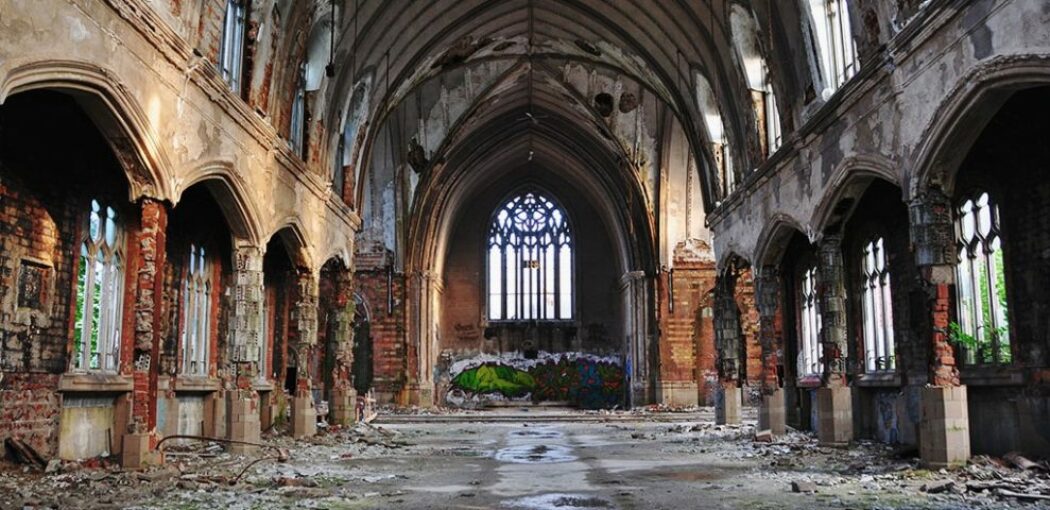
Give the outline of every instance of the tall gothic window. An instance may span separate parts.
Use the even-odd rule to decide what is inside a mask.
[[[801,275],[801,284],[798,290],[799,308],[799,334],[798,375],[803,376],[820,374],[822,370],[821,357],[821,347],[819,337],[821,326],[816,280],[817,276],[817,267],[813,265],[805,268]]]
[[[235,93],[240,93],[243,71],[245,31],[248,0],[227,0],[218,64],[218,69],[222,77]]]
[[[300,68],[292,104],[289,143],[291,148],[294,153],[301,157],[305,157],[304,143],[306,128],[306,117],[305,113],[306,105],[305,95],[306,83],[306,69],[305,64]]]
[[[1007,310],[1006,288],[998,210],[997,205],[986,192],[977,192],[965,200],[957,211],[956,227],[959,261],[957,267],[957,312],[958,322],[952,324],[952,335],[964,348],[964,361],[968,363],[1007,363],[1012,361]]]
[[[526,191],[515,196],[500,206],[494,215],[489,232],[487,264],[488,286],[488,318],[493,321],[508,320],[567,320],[573,317],[573,239],[567,215],[551,198],[538,191]]]
[[[833,92],[852,77],[857,72],[857,51],[852,36],[847,0],[803,0],[808,2],[812,21],[812,34],[824,79],[826,92]]]
[[[116,371],[118,366],[121,327],[124,278],[122,252],[124,242],[120,219],[115,209],[92,199],[85,218],[84,234],[81,239],[80,254],[76,280],[76,312],[74,326],[74,351],[73,368],[79,370]]]
[[[183,302],[182,355],[182,373],[192,375],[207,375],[210,328],[211,291],[212,287],[210,265],[207,259],[204,247],[191,243],[187,269],[183,283]]]
[[[862,310],[865,372],[895,371],[895,344],[893,331],[892,300],[889,269],[887,265],[883,237],[878,237],[865,245],[861,254],[861,304]]]

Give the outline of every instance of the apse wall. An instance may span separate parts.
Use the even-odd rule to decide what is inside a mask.
[[[443,275],[439,353],[435,374],[438,392],[448,404],[469,406],[505,401],[555,401],[586,407],[610,407],[621,402],[623,376],[621,355],[624,349],[622,300],[619,277],[623,272],[606,225],[586,196],[574,187],[548,173],[532,170],[509,175],[499,183],[477,192],[468,200],[453,224]],[[485,307],[486,254],[488,234],[493,212],[516,191],[537,188],[549,193],[569,214],[574,240],[575,272],[574,276],[575,300],[573,320],[554,323],[529,321],[503,322],[487,321]],[[531,374],[533,388],[514,386],[509,392],[461,383],[479,367],[500,365]],[[580,394],[578,386],[587,373],[600,376],[602,389],[590,396]],[[534,369],[561,364],[558,380],[547,380]],[[456,380],[465,370],[471,373]]]

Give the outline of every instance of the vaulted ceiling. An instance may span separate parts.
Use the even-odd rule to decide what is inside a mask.
[[[769,53],[769,65],[779,96],[797,96],[806,73],[795,70],[790,61],[792,48],[799,46],[797,2],[706,0],[469,0],[397,1],[361,0],[315,0],[311,2],[292,2],[292,19],[307,17],[330,32],[332,16],[336,19],[334,33],[321,33],[336,41],[332,59],[334,76],[325,88],[324,117],[328,126],[345,126],[354,113],[351,98],[356,90],[366,88],[365,112],[361,112],[353,141],[354,165],[360,171],[368,167],[376,137],[384,125],[418,90],[450,73],[500,61],[497,76],[489,77],[461,108],[466,116],[447,128],[448,139],[429,149],[428,164],[445,160],[443,152],[462,142],[485,147],[485,137],[535,138],[541,122],[548,137],[583,137],[591,144],[629,162],[639,159],[624,149],[634,143],[616,135],[608,109],[626,112],[649,100],[682,125],[703,175],[705,205],[710,208],[715,198],[708,166],[712,158],[696,95],[696,74],[702,74],[711,84],[721,108],[736,160],[743,166],[754,165],[758,144],[747,81],[730,34],[729,12],[734,3],[748,9],[758,21],[760,45]],[[490,129],[494,118],[527,120]],[[777,65],[775,49],[786,55],[788,65]],[[496,144],[492,150],[507,150],[512,144]],[[789,100],[781,108],[790,109],[793,103]]]

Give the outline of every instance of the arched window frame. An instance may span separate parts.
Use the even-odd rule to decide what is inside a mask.
[[[811,22],[810,31],[814,43],[820,71],[824,82],[824,93],[825,99],[856,74],[858,65],[857,51],[852,31],[848,0],[800,0],[805,3],[809,13]]]
[[[484,240],[485,279],[484,283],[486,316],[489,322],[543,321],[548,322],[574,320],[576,303],[575,259],[576,251],[574,224],[570,214],[550,192],[532,186],[519,189],[503,198],[491,216]],[[533,240],[537,248],[541,246],[553,247],[552,257],[545,261],[533,260],[532,268],[524,269],[524,265],[527,261],[520,250],[508,251],[509,244],[517,242],[519,247],[530,244],[528,238],[517,241],[508,237],[506,228],[511,224],[501,223],[501,213],[507,212],[509,222],[510,211],[524,203],[530,196],[546,202],[547,211],[554,217],[556,213],[561,215],[561,219],[554,218],[555,226],[548,225],[540,237]],[[538,289],[525,285],[526,270],[534,271],[532,281]],[[547,307],[544,302],[548,297],[554,301]],[[519,271],[507,269],[515,266],[523,268]],[[508,264],[509,259],[514,259],[515,265]],[[521,229],[515,229],[519,237]],[[553,283],[554,289],[546,288]]]
[[[803,378],[820,375],[824,369],[821,362],[822,352],[820,338],[820,331],[822,323],[817,286],[818,276],[818,269],[815,261],[800,266],[796,276],[797,321],[798,339],[797,374],[799,378]]]
[[[116,372],[119,366],[119,356],[122,320],[124,285],[124,257],[125,235],[121,218],[116,208],[92,198],[82,221],[80,251],[76,276],[76,316],[74,324],[74,350],[71,368],[75,371]]]
[[[196,243],[190,245],[182,286],[183,318],[181,332],[181,373],[185,375],[207,376],[210,346],[212,294],[214,286],[212,275],[212,265],[209,259],[209,254],[204,246]]]
[[[863,342],[863,365],[865,373],[887,373],[896,371],[896,347],[893,324],[893,309],[891,271],[888,261],[885,237],[880,233],[871,235],[865,238],[857,253],[859,301],[861,324],[860,332]]]
[[[950,323],[950,333],[954,341],[963,348],[962,363],[972,365],[1009,364],[1013,359],[1008,313],[1006,272],[998,203],[986,190],[976,189],[964,195],[957,203],[955,210],[956,243],[958,259],[956,267],[956,322]]]
[[[223,29],[217,66],[221,76],[228,84],[231,90],[236,94],[240,94],[242,85],[244,58],[245,36],[248,11],[248,0],[226,0],[226,7],[223,24]]]
[[[736,188],[738,183],[732,156],[731,146],[718,98],[709,80],[699,69],[694,69],[694,84],[696,96],[697,107],[704,119],[703,125],[707,133],[719,183],[722,197],[729,196]]]
[[[741,4],[733,4],[730,13],[730,23],[733,34],[734,45],[752,95],[753,106],[759,122],[759,133],[763,145],[762,149],[767,157],[778,149],[782,143],[782,126],[775,93],[769,78],[767,61],[760,48],[758,24],[750,9]]]

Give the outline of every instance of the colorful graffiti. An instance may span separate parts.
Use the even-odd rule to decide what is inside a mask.
[[[451,384],[446,400],[451,405],[475,406],[493,400],[511,400],[541,402],[565,402],[586,409],[611,408],[622,404],[624,395],[624,371],[619,359],[576,353],[541,353],[535,360],[515,356],[485,357],[459,361],[453,364],[450,376]]]
[[[460,373],[452,380],[453,386],[478,394],[498,393],[511,398],[522,397],[531,393],[535,387],[535,382],[532,376],[528,373],[509,366],[496,364],[484,364]]]

